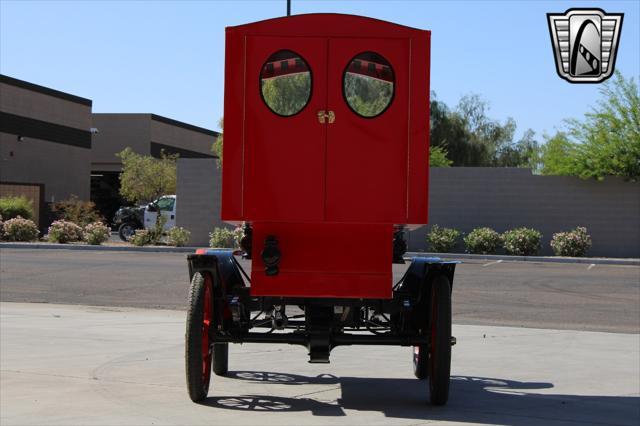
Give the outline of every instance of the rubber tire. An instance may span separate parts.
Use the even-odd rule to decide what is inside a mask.
[[[421,345],[413,347],[413,370],[415,377],[421,380],[427,379],[428,375],[428,345]],[[415,353],[417,349],[418,353]]]
[[[429,353],[428,369],[429,383],[429,392],[431,404],[439,406],[446,404],[449,393],[451,358],[451,287],[448,278],[444,275],[440,275],[434,278],[431,288],[431,301],[430,320],[431,342]]]
[[[223,376],[227,374],[228,370],[228,342],[223,344],[214,344],[213,355],[213,372],[219,376]]]
[[[190,399],[194,402],[199,402],[207,397],[210,383],[210,373],[207,378],[203,377],[202,332],[204,312],[205,278],[200,272],[196,272],[192,278],[189,292],[187,317],[185,339],[185,363],[187,387]]]
[[[121,224],[118,229],[118,234],[121,240],[127,242],[128,240],[124,233],[125,228],[130,227],[133,231],[129,237],[133,236],[135,232],[135,230],[139,228],[132,222],[126,222],[122,224]]]

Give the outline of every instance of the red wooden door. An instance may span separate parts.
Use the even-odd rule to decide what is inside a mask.
[[[243,200],[245,215],[253,220],[318,222],[324,219],[324,190],[326,126],[318,122],[317,112],[325,109],[327,76],[326,71],[327,42],[325,38],[248,36],[246,40],[245,69],[237,71],[245,73],[245,90],[243,126],[244,178]]]
[[[244,174],[245,190],[244,207],[246,215],[255,221],[394,223],[407,223],[407,185],[409,130],[410,45],[408,39],[343,38],[337,39],[311,38],[247,37],[246,47],[244,143],[245,167]],[[298,87],[290,89],[288,79],[308,78],[308,93]],[[271,90],[282,82],[284,89]],[[324,112],[324,120],[319,120],[318,114]]]
[[[327,126],[326,183],[325,220],[334,222],[407,223],[407,184],[409,133],[410,67],[410,40],[405,38],[342,38],[329,40],[328,88],[327,110],[332,111],[336,120]],[[356,87],[344,87],[349,84],[358,83]]]

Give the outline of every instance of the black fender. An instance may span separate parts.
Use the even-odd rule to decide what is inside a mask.
[[[198,249],[195,254],[189,254],[187,258],[189,270],[189,279],[191,280],[196,272],[206,272],[211,274],[213,279],[214,285],[221,294],[219,295],[224,297],[228,294],[232,293],[234,289],[246,286],[236,262],[233,256],[233,250],[215,249]]]
[[[448,279],[452,290],[455,268],[459,261],[444,261],[440,258],[426,257],[413,257],[411,263],[399,285],[394,292],[394,299],[399,300],[403,304],[409,304],[412,308],[411,321],[415,329],[425,329],[430,313],[431,286],[435,278],[441,275],[445,275]]]
[[[233,255],[233,250],[215,249],[198,249],[195,254],[187,255],[190,282],[196,272],[211,275],[213,286],[213,301],[217,315],[217,324],[223,330],[228,331],[233,327],[234,321],[248,322],[247,313],[238,302],[238,295],[248,294],[248,289],[242,277],[237,263]],[[212,328],[211,332],[216,331]]]
[[[415,257],[411,259],[411,263],[404,278],[403,285],[407,285],[407,290],[419,288],[425,285],[429,286],[435,276],[443,273],[448,279],[452,288],[456,265],[461,261],[445,261],[436,257]]]

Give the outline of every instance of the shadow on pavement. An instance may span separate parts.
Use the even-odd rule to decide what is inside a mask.
[[[298,397],[282,397],[274,395],[246,395],[210,397],[202,404],[218,408],[244,411],[285,412],[297,412],[308,411],[317,416],[346,416],[345,410],[377,411],[390,418],[498,424],[518,426],[547,424],[568,424],[638,425],[640,420],[640,396],[586,396],[536,393],[532,391],[554,388],[552,383],[538,382],[525,382],[503,379],[462,376],[452,376],[449,403],[443,407],[432,406],[427,403],[428,393],[427,381],[411,379],[337,377],[330,374],[312,377],[271,372],[240,371],[228,373],[228,377],[249,381],[282,385],[334,385],[341,389],[341,397],[336,401],[326,402],[322,400],[323,391],[303,393]]]

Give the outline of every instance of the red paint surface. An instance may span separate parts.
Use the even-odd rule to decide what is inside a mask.
[[[254,222],[254,242],[251,281],[251,295],[258,295],[312,297],[354,297],[391,298],[392,276],[391,271],[393,226],[381,224],[356,225],[344,224],[276,223]],[[278,276],[265,276],[263,265],[259,255],[264,247],[264,241],[268,235],[275,235],[282,255]]]
[[[327,125],[326,186],[326,200],[325,221],[363,223],[361,222],[407,224],[407,162],[409,115],[409,39],[366,39],[340,38],[329,40],[328,46],[330,54],[329,64],[328,109],[333,110],[336,116],[335,123]],[[364,51],[374,51],[382,56],[391,64],[395,74],[394,97],[386,111],[374,118],[364,118],[353,112],[344,99],[342,88],[344,70],[354,56]]]
[[[224,160],[222,198],[222,219],[228,221],[249,221],[254,225],[254,254],[251,292],[255,295],[384,298],[391,296],[392,224],[426,224],[428,206],[429,32],[368,18],[334,14],[310,14],[274,19],[226,29]],[[395,77],[395,94],[391,106],[377,118],[361,118],[348,107],[342,93],[343,73],[353,57],[364,51],[377,52],[391,64]],[[271,55],[280,50],[290,50],[300,55],[312,70],[311,100],[301,112],[291,117],[279,117],[265,105],[260,94],[260,70]],[[283,257],[280,274],[267,278],[259,255],[266,235],[275,235],[281,243]],[[321,110],[335,112],[335,123],[318,123],[317,113]]]
[[[323,221],[325,164],[324,166],[325,126],[317,122],[317,111],[325,108],[326,73],[321,72],[320,65],[326,63],[326,42],[322,39],[301,37],[290,39],[280,37],[248,36],[246,42],[247,81],[245,119],[247,124],[245,128],[244,197],[244,220],[295,221]],[[262,100],[259,83],[262,66],[272,53],[279,50],[279,46],[298,53],[311,66],[312,80],[311,98],[305,108],[296,115],[285,117],[274,114]]]

